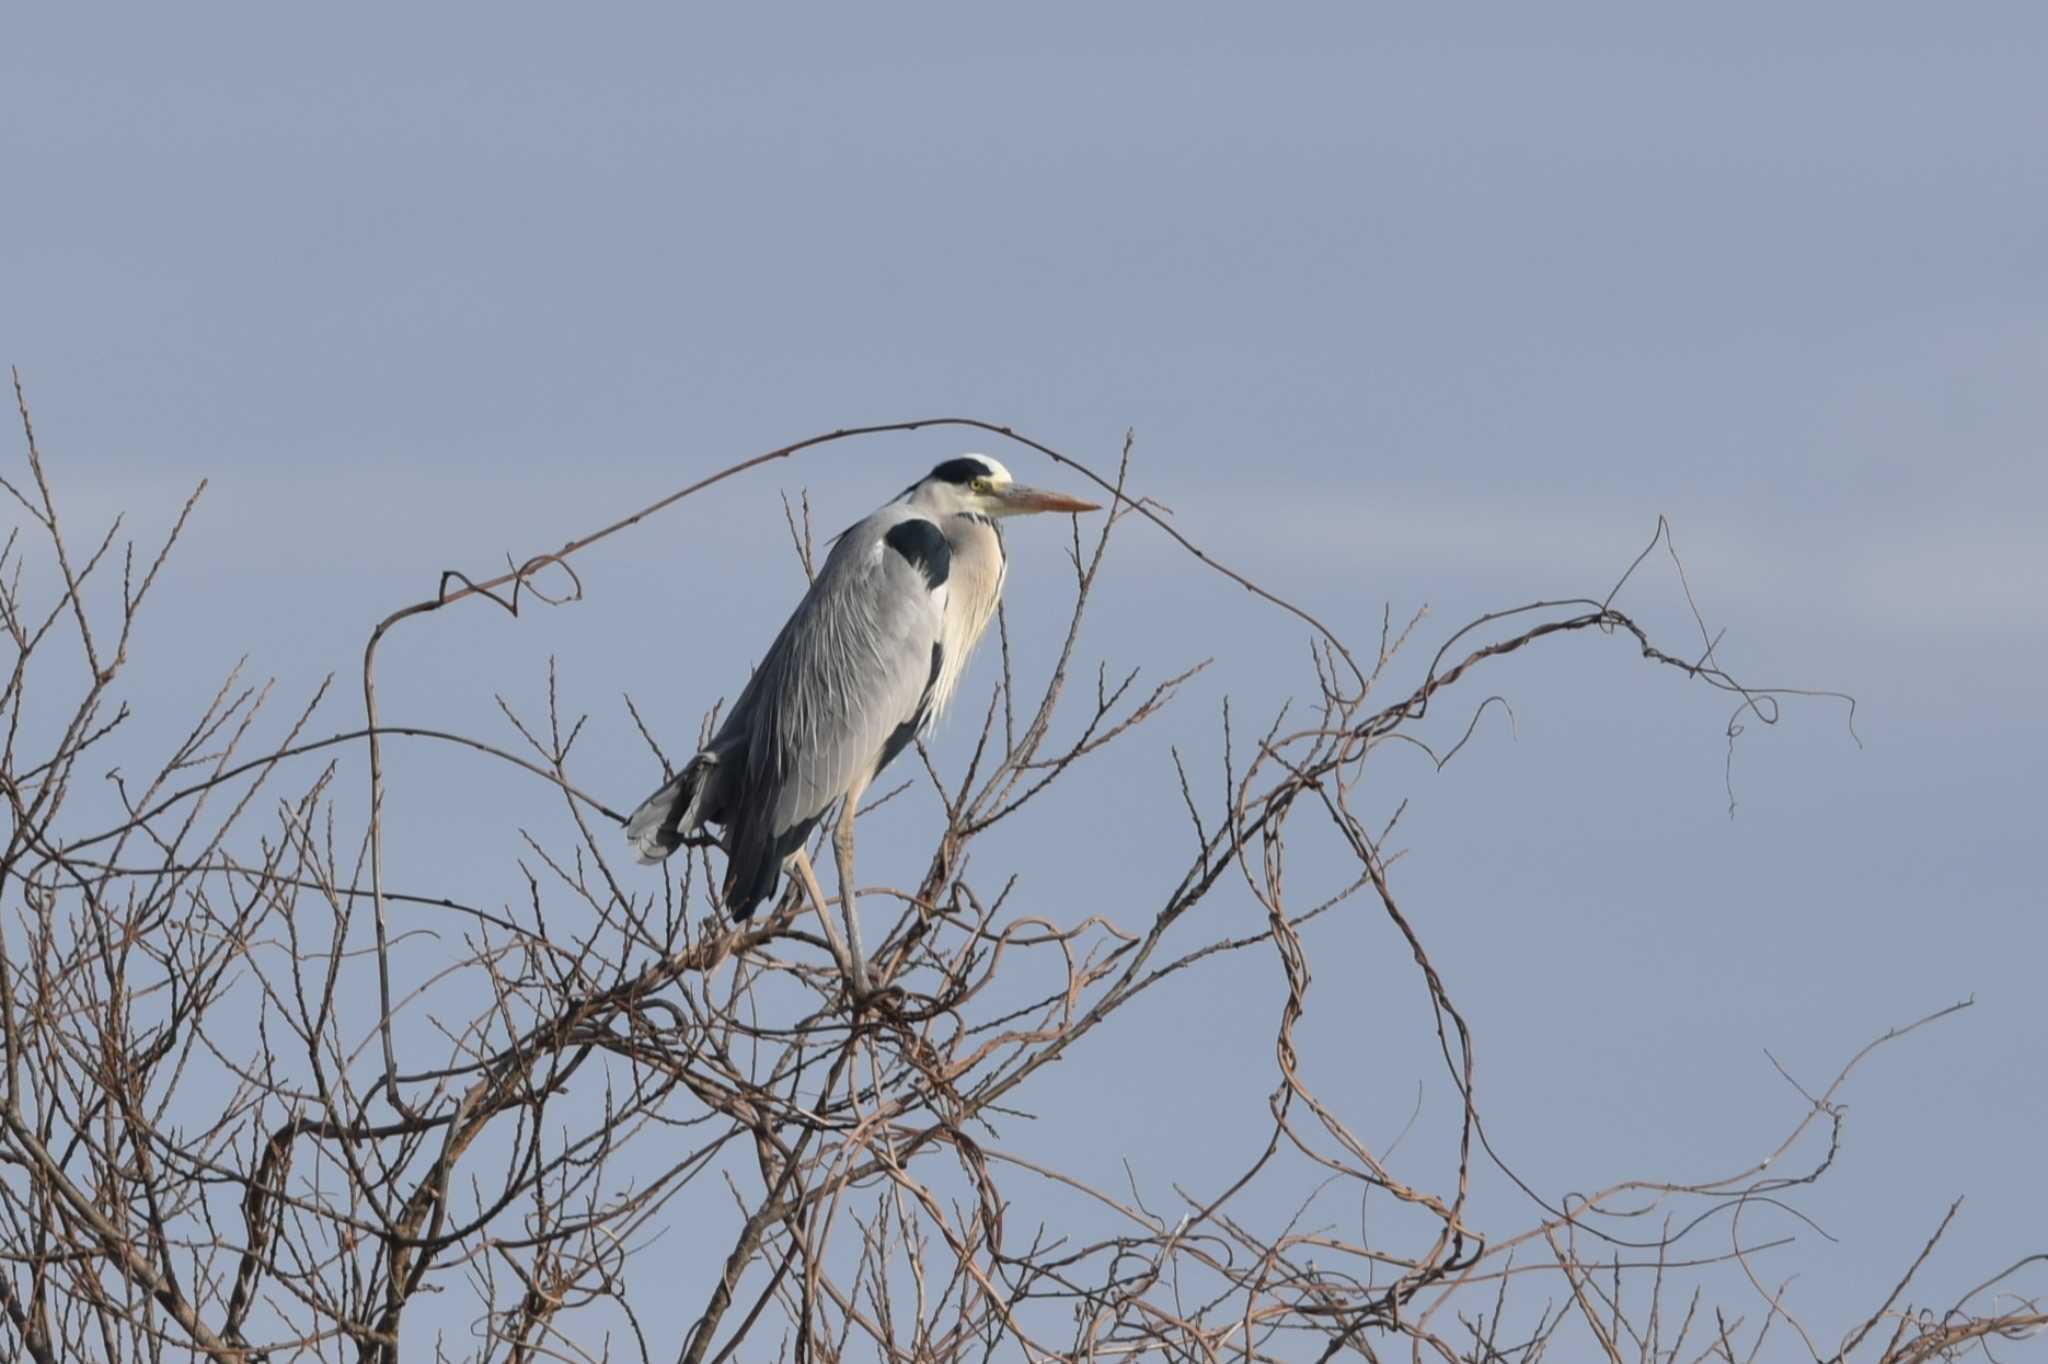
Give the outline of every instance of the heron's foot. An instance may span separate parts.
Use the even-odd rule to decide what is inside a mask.
[[[850,999],[855,1003],[857,1009],[877,993],[865,961],[858,954],[849,952],[848,969],[846,973],[846,985]]]
[[[886,1018],[900,1018],[908,1001],[908,996],[902,988],[893,984],[875,986],[863,992],[856,992],[849,980],[849,995],[852,1013],[857,1018],[864,1013]]]

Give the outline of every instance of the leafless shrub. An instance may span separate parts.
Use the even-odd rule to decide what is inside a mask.
[[[960,418],[835,433],[765,454],[487,581],[449,572],[438,593],[379,624],[364,658],[365,727],[309,740],[317,694],[273,732],[269,690],[233,675],[149,776],[88,780],[128,734],[132,630],[186,522],[144,560],[118,538],[71,539],[21,401],[28,480],[7,482],[19,523],[0,553],[0,620],[12,649],[0,770],[10,821],[1,878],[0,1338],[18,1358],[396,1359],[400,1351],[508,1359],[1326,1359],[1342,1355],[1534,1362],[1553,1347],[1620,1360],[1755,1359],[1767,1340],[1796,1339],[1817,1358],[1941,1360],[2042,1325],[2022,1261],[1946,1310],[1910,1305],[1910,1269],[1867,1319],[1825,1338],[1793,1321],[1748,1227],[1828,1169],[1843,1117],[1832,1085],[1769,1158],[1705,1183],[1628,1181],[1560,1205],[1531,1194],[1534,1223],[1505,1233],[1472,1225],[1471,1179],[1487,1155],[1470,1030],[1397,896],[1384,843],[1351,804],[1381,745],[1405,741],[1440,697],[1530,646],[1595,633],[1634,639],[1642,659],[1728,693],[1738,718],[1774,720],[1778,693],[1742,688],[1714,658],[1669,653],[1607,598],[1529,604],[1453,633],[1407,695],[1378,695],[1409,634],[1384,618],[1370,653],[1217,562],[1126,486],[1131,449],[1109,477],[1003,428]],[[899,908],[873,959],[896,1005],[850,1018],[835,970],[793,898],[739,929],[706,914],[704,857],[663,883],[619,869],[617,818],[570,769],[578,732],[550,681],[546,714],[512,719],[525,751],[380,719],[374,662],[394,626],[476,597],[511,611],[579,594],[574,556],[717,480],[843,437],[936,423],[993,431],[1084,473],[1115,495],[1116,516],[1071,546],[1075,604],[1048,684],[1021,691],[1008,650],[964,769],[922,765],[945,810],[919,883],[869,893]],[[1017,903],[1008,868],[965,868],[977,839],[1168,709],[1201,660],[1179,660],[1163,682],[1098,675],[1078,706],[1067,685],[1107,543],[1139,518],[1312,631],[1313,705],[1226,732],[1224,771],[1180,777],[1194,849],[1157,904],[1050,908]],[[1093,1188],[992,1127],[1040,1072],[1169,978],[1245,952],[1274,953],[1282,966],[1267,1147],[1237,1178],[1204,1192]],[[1293,1035],[1313,996],[1313,922],[1336,912],[1381,914],[1409,947],[1462,1116],[1446,1179],[1416,1184],[1356,1132],[1301,1066]],[[383,864],[381,737],[464,744],[560,795],[559,823],[530,842],[524,906],[492,911],[402,884]],[[1311,904],[1289,887],[1289,844],[1319,829],[1351,858],[1351,884]],[[1375,1240],[1310,1217],[1309,1179],[1408,1210]],[[725,1247],[722,1274],[680,1283],[665,1268],[659,1233],[678,1222]],[[1101,1220],[1067,1234],[1015,1213],[1047,1185],[1086,1196]],[[1264,908],[1264,928],[1230,937],[1204,907],[1243,892]],[[1715,1306],[1700,1276],[1733,1265],[1755,1290]],[[336,784],[354,754],[370,767],[367,811]],[[808,506],[787,525],[808,565]]]

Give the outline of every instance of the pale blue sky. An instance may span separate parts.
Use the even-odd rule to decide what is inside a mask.
[[[645,7],[46,12],[10,18],[0,55],[0,358],[19,366],[74,514],[155,517],[200,474],[215,480],[172,583],[189,615],[154,622],[151,723],[168,731],[241,652],[293,689],[352,665],[375,618],[431,589],[437,571],[542,549],[737,457],[835,426],[948,412],[988,416],[1104,463],[1135,427],[1139,478],[1190,534],[1364,641],[1381,610],[1432,606],[1407,682],[1448,628],[1480,609],[1605,588],[1666,514],[1729,666],[1747,679],[1854,691],[1864,747],[1818,702],[1742,739],[1727,818],[1720,698],[1593,640],[1522,656],[1491,681],[1516,701],[1518,738],[1496,716],[1445,774],[1385,762],[1367,808],[1407,797],[1405,900],[1475,1026],[1493,1133],[1546,1194],[1634,1175],[1722,1173],[1760,1156],[1798,1114],[1764,1047],[1811,1083],[1884,1028],[1973,993],[1976,1009],[1879,1057],[1855,1084],[1843,1161],[1802,1206],[1838,1237],[1779,1253],[1807,1319],[1827,1330],[1876,1303],[1956,1194],[1970,1199],[1925,1281],[1935,1297],[2042,1246],[2048,1046],[2039,832],[2048,633],[2048,22],[2034,6],[1856,5],[1657,12],[1617,4],[1413,17],[1365,7],[1105,7],[687,14]],[[516,623],[476,610],[395,640],[385,674],[392,717],[494,729],[493,690],[536,698],[551,653],[578,705],[598,712],[582,772],[623,804],[656,776],[615,708],[622,687],[663,705],[674,748],[740,679],[800,589],[774,494],[809,485],[823,529],[838,529],[965,441],[917,436],[783,467],[589,556],[586,604]],[[1143,850],[1184,850],[1177,804],[1154,810],[1170,741],[1211,762],[1220,697],[1259,713],[1303,687],[1301,634],[1138,531],[1118,549],[1091,647],[1157,672],[1225,653],[1182,706],[1034,830],[1067,846],[1040,895],[1143,896]],[[1249,1019],[1214,987],[1166,993],[1033,1095],[1041,1113],[1125,1092],[1130,1111],[1062,1124],[1048,1142],[1096,1174],[1140,1150],[1159,1180],[1194,1184],[1247,1156],[1269,1082],[1274,970],[1245,963]],[[1431,1070],[1410,972],[1383,930],[1362,922],[1329,935],[1306,1037],[1326,1091],[1384,1141]],[[481,793],[463,761],[407,754],[397,774],[435,833],[393,840],[411,879],[511,897],[517,821],[544,817],[545,795]],[[1013,534],[1012,623],[1043,644],[1060,605],[1058,527]],[[1679,644],[1689,625],[1674,581],[1653,564],[1625,601]],[[1242,1076],[1249,1117],[1220,1124],[1177,1083],[1195,1068]],[[1020,453],[996,449],[1022,477],[1058,481]]]

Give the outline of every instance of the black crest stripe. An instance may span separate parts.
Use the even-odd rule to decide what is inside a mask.
[[[992,477],[995,471],[982,460],[970,457],[959,457],[940,464],[933,469],[931,477],[941,481],[964,485],[977,478]]]

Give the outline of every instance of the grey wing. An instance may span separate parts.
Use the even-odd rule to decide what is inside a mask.
[[[946,583],[931,584],[923,571],[889,544],[883,516],[862,521],[839,539],[810,590],[771,647],[741,701],[747,712],[746,777],[739,823],[758,838],[779,843],[792,829],[807,827],[858,780],[865,780],[927,723],[929,698],[938,667]]]

